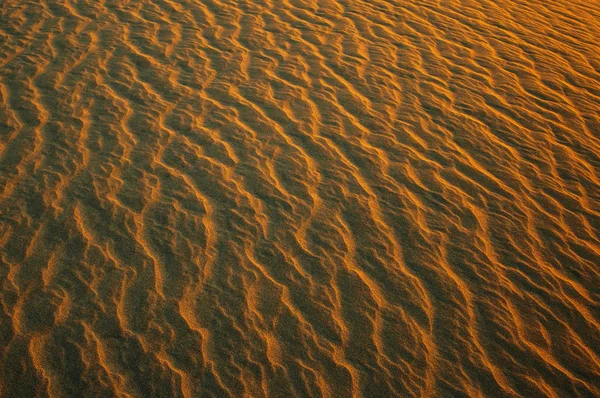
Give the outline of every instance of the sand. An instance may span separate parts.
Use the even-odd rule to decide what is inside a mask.
[[[0,397],[319,397],[600,396],[600,4],[588,0],[2,0],[0,12]]]

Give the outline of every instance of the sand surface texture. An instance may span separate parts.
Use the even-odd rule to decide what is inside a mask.
[[[600,396],[600,3],[590,0],[2,0],[0,10],[0,397],[319,397]]]

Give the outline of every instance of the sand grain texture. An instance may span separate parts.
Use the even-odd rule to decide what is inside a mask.
[[[600,397],[600,6],[597,1],[541,0],[4,0],[0,6],[0,397],[112,397],[312,397],[471,396]]]

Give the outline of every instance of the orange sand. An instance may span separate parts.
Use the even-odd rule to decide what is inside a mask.
[[[600,2],[588,0],[2,0],[0,14],[0,397],[111,397],[230,397],[552,396],[600,396]]]

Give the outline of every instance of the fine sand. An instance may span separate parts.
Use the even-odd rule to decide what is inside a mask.
[[[2,0],[0,6],[0,397],[459,397],[463,396],[600,397],[600,2],[589,0]]]

